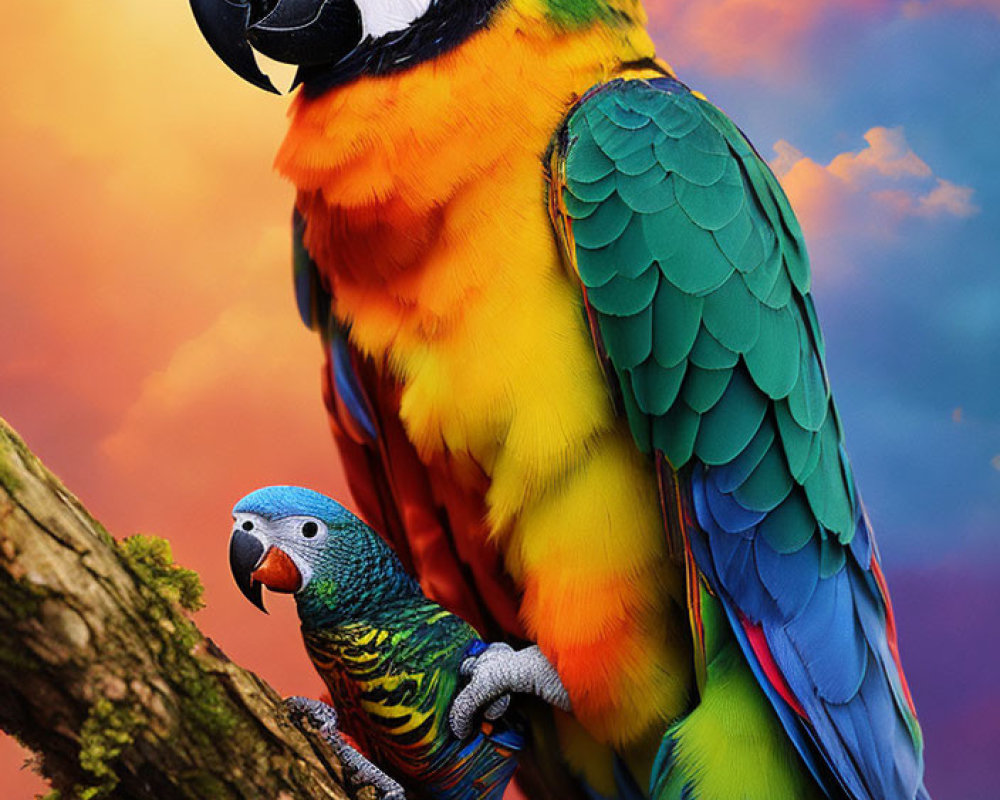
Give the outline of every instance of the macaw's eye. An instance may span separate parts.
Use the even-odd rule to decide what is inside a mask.
[[[244,521],[241,526],[244,531],[248,531],[253,530],[254,526],[253,522],[249,521]]]
[[[312,521],[306,521],[301,528],[301,532],[305,537],[310,538],[314,537],[318,532],[318,524]]]

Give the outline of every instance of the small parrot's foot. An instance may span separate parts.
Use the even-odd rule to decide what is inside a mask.
[[[569,696],[554,667],[536,645],[516,652],[507,644],[493,643],[477,656],[465,659],[461,667],[461,674],[471,679],[455,698],[449,714],[449,722],[452,732],[459,738],[467,738],[472,731],[474,718],[483,707],[486,719],[496,719],[504,713],[509,705],[511,693],[531,693],[550,704],[566,711],[571,709]]]
[[[331,746],[341,762],[351,783],[358,785],[371,785],[378,791],[380,800],[405,800],[405,794],[402,787],[345,740],[338,730],[338,717],[335,709],[326,703],[306,697],[295,696],[285,699],[285,705],[295,723],[301,727],[306,722],[316,730]]]

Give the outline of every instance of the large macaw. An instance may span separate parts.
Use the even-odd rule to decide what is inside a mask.
[[[198,22],[213,48],[238,74],[271,89],[250,48],[298,66],[298,91],[276,167],[297,186],[294,217],[295,281],[300,313],[325,344],[323,392],[355,500],[371,524],[386,535],[429,595],[491,637],[535,641],[557,668],[574,713],[538,712],[534,733],[536,769],[521,776],[529,795],[771,800],[816,797],[892,800],[925,797],[921,734],[899,660],[895,623],[872,532],[857,492],[829,385],[801,230],[778,181],[735,125],[656,57],[639,0],[191,0]]]

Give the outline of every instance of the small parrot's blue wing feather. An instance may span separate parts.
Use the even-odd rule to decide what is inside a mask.
[[[663,462],[689,511],[683,524],[691,559],[722,605],[744,655],[807,766],[829,795],[864,800],[922,797],[922,740],[896,652],[894,623],[871,532],[858,497],[824,363],[823,345],[810,292],[808,259],[799,226],[776,179],[738,129],[723,114],[672,77],[658,80],[616,80],[588,92],[568,118],[552,161],[552,216],[569,260],[579,277],[597,348],[638,446]]]

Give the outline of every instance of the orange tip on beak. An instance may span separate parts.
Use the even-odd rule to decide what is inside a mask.
[[[283,550],[272,546],[267,552],[259,567],[252,573],[251,578],[275,592],[293,593],[301,587],[302,581],[300,572],[290,557]]]

